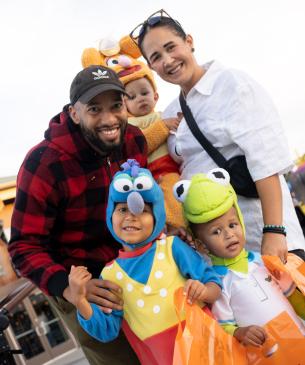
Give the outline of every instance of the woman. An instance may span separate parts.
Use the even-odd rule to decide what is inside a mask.
[[[201,131],[226,159],[239,155],[245,155],[248,167],[257,189],[259,199],[247,198],[239,195],[239,203],[243,213],[247,229],[247,248],[251,250],[261,250],[262,254],[277,255],[286,263],[287,248],[304,255],[305,241],[293,205],[287,185],[282,174],[288,171],[292,165],[286,140],[280,120],[271,100],[262,87],[244,73],[224,67],[215,60],[202,66],[198,64],[194,56],[193,39],[191,35],[186,34],[180,24],[171,18],[163,9],[151,16],[131,33],[131,37],[136,41],[149,65],[163,80],[180,86],[187,103]],[[181,179],[189,179],[193,174],[207,171],[217,166],[197,141],[183,118],[175,135],[171,135],[168,142],[171,155],[180,165]],[[163,118],[173,117],[182,111],[177,97],[165,110]]]

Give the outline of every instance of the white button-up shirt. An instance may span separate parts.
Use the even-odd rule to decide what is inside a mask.
[[[212,309],[213,313],[221,324],[231,324],[243,327],[254,325],[263,326],[282,312],[286,311],[298,327],[303,334],[305,334],[305,328],[301,321],[296,314],[291,305],[285,297],[283,293],[288,296],[294,291],[296,285],[292,285],[291,279],[284,275],[282,282],[277,282],[270,274],[262,263],[254,262],[249,262],[248,272],[247,274],[229,270],[223,279],[223,288],[221,297],[213,304]]]
[[[186,101],[200,129],[209,141],[228,159],[237,155],[245,155],[250,173],[254,181],[276,174],[282,174],[288,171],[293,165],[284,131],[278,114],[270,98],[264,89],[243,72],[225,68],[216,61],[204,65],[206,72],[193,88],[187,94]],[[171,155],[180,165],[181,179],[190,179],[194,173],[205,173],[217,166],[193,135],[183,118],[176,133],[171,135],[168,140],[169,151]],[[239,196],[239,203],[246,223],[248,249],[260,251],[263,222],[260,201]],[[281,176],[284,210],[284,224],[287,230],[288,249],[305,248],[304,237],[297,219],[288,187]],[[166,109],[163,114],[163,118],[174,117],[181,108],[177,97]]]

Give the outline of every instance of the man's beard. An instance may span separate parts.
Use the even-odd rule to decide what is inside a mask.
[[[122,146],[124,138],[126,128],[127,124],[127,120],[126,122],[121,121],[120,128],[120,138],[119,142],[105,142],[101,139],[99,137],[94,130],[88,129],[84,124],[83,120],[81,120],[79,125],[80,125],[81,130],[82,134],[91,147],[102,156],[106,156],[110,154],[112,152],[118,149]]]

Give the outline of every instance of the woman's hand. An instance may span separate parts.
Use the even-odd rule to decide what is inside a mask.
[[[261,251],[262,255],[265,255],[278,256],[284,264],[287,262],[287,258],[288,252],[286,238],[284,235],[276,233],[272,233],[268,232],[263,234],[262,244],[261,247]]]
[[[176,132],[177,129],[180,123],[180,122],[179,118],[165,118],[167,119],[163,119],[163,121],[168,129],[173,132]]]

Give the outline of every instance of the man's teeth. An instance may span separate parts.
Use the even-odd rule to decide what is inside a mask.
[[[101,130],[102,133],[108,135],[112,135],[116,133],[118,128],[115,128],[111,129],[107,129],[107,130],[105,129]]]

